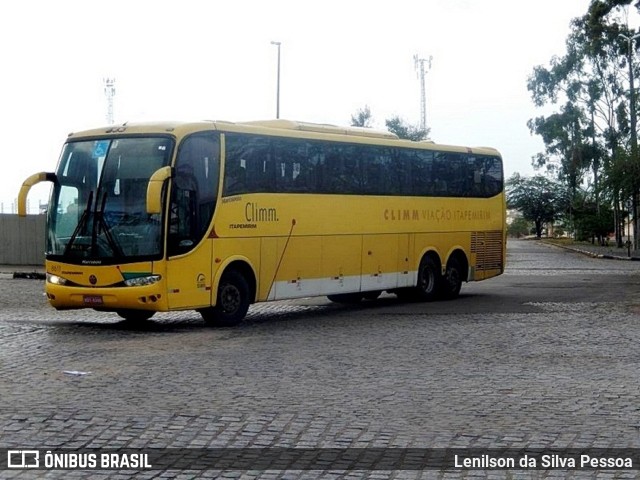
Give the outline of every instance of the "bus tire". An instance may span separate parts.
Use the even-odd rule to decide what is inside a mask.
[[[428,256],[424,256],[421,261],[419,267],[417,285],[414,291],[415,291],[416,300],[421,301],[432,301],[438,296],[438,292],[441,281],[441,275],[439,269],[433,259]]]
[[[247,282],[243,275],[235,270],[230,270],[223,274],[218,286],[216,306],[199,310],[200,313],[205,323],[215,326],[234,326],[240,323],[246,315],[250,304],[249,294],[250,290]]]
[[[382,293],[382,291],[377,290],[379,291],[372,291],[364,292],[362,295],[365,300],[376,301]]]
[[[355,304],[360,302],[363,298],[363,294],[359,292],[355,292],[353,293],[349,293],[328,295],[327,298],[331,301],[335,303],[348,304]]]
[[[155,312],[146,310],[126,309],[121,309],[116,311],[117,315],[118,315],[126,321],[131,322],[143,322],[149,319],[153,316]]]
[[[452,259],[448,262],[445,274],[442,278],[441,293],[442,298],[447,299],[453,299],[458,296],[462,285],[462,271],[459,263],[456,259]]]
[[[416,300],[416,288],[408,288],[407,287],[403,288],[397,289],[392,292],[397,296],[398,300],[405,302],[411,302]]]

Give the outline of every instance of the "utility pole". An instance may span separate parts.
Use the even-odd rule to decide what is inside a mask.
[[[113,105],[116,92],[115,87],[115,78],[103,78],[104,86],[104,92],[107,99],[107,113],[106,118],[109,125],[114,124],[114,110]]]
[[[636,171],[638,164],[638,149],[636,107],[633,62],[633,41],[640,37],[640,33],[630,36],[620,33],[619,36],[627,41],[628,47],[628,57],[630,92],[630,125],[631,147],[631,160],[633,167],[633,171]],[[632,200],[633,224],[633,249],[636,250],[639,248],[638,241],[639,227],[638,229],[638,195],[640,188],[636,172],[633,176],[632,185],[633,185]]]
[[[280,74],[281,52],[281,42],[277,41],[271,41],[271,45],[277,46],[277,74],[276,97],[276,119],[280,119]]]
[[[421,101],[420,105],[421,109],[420,124],[420,129],[424,131],[427,127],[426,118],[426,100],[425,77],[427,70],[431,70],[432,56],[427,59],[421,58],[416,54],[413,58],[414,58],[415,68],[417,72],[421,87]],[[425,66],[426,62],[428,65],[426,69]]]

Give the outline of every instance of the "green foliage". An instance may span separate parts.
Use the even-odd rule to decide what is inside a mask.
[[[532,222],[522,217],[517,217],[508,225],[507,230],[508,235],[512,237],[519,238],[527,235],[531,232],[532,228]]]
[[[630,82],[638,78],[640,64],[637,60],[638,39],[633,43],[628,41],[637,31],[630,30],[627,21],[630,9],[640,9],[638,0],[591,0],[586,14],[571,21],[571,29],[566,42],[566,54],[552,58],[547,66],[536,66],[528,80],[527,87],[536,106],[557,105],[556,111],[550,115],[532,119],[527,123],[532,133],[540,135],[545,145],[545,151],[534,156],[533,163],[536,168],[544,167],[561,181],[571,193],[573,224],[584,232],[603,232],[611,227],[603,225],[611,220],[611,226],[618,225],[620,220],[610,219],[609,212],[621,212],[621,205],[632,196],[637,196],[640,191],[640,161],[637,154],[636,115],[638,97],[631,94]],[[576,198],[586,179],[591,180],[592,198],[597,222]]]
[[[562,186],[546,177],[539,175],[532,177],[523,177],[516,173],[507,180],[507,207],[520,211],[524,219],[534,222],[536,236],[540,237],[545,223],[553,221],[560,217],[567,207],[567,197],[563,190]]]
[[[386,126],[389,131],[396,134],[400,138],[415,141],[419,141],[427,139],[429,135],[429,129],[422,130],[418,127],[409,124],[399,117],[395,116],[385,121]]]
[[[534,157],[534,166],[539,167],[546,166],[548,170],[556,174],[560,180],[565,182],[571,190],[575,190],[582,179],[585,171],[589,166],[591,158],[592,150],[583,140],[586,134],[584,126],[585,119],[582,111],[570,104],[564,106],[561,112],[545,117],[540,117],[528,121],[528,125],[531,131],[541,136],[546,146],[546,153]],[[551,158],[558,158],[559,162],[552,162]]]
[[[421,129],[418,127],[410,124],[398,116],[396,116],[385,120],[385,124],[389,132],[396,134],[401,139],[405,139],[415,141],[420,141],[428,139],[430,129]],[[357,110],[356,113],[351,116],[351,126],[371,128],[373,118],[369,106],[365,105],[365,107]]]
[[[574,224],[576,232],[576,239],[581,240],[588,240],[593,238],[597,238],[601,239],[606,237],[613,231],[614,225],[614,216],[612,208],[601,208],[599,213],[596,209],[595,203],[588,203],[581,206],[575,210],[575,217]]]
[[[372,118],[370,107],[366,105],[362,108],[357,110],[355,114],[351,116],[351,126],[371,128]]]

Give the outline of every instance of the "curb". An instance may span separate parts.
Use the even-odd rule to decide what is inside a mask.
[[[0,279],[31,279],[42,280],[46,279],[46,274],[42,272],[30,271],[13,271],[13,272],[4,270],[6,271],[0,271]]]
[[[46,274],[38,272],[14,272],[11,276],[15,279],[32,279],[43,280],[46,278]]]
[[[590,251],[577,248],[571,246],[559,245],[551,242],[543,241],[539,241],[544,244],[568,250],[595,258],[606,259],[610,259],[624,261],[640,261],[640,257],[634,256],[623,256],[608,254],[601,254]]]

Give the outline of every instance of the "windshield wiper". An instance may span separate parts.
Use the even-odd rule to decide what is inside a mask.
[[[65,248],[63,255],[68,255],[77,237],[86,224],[89,216],[92,203],[93,199],[93,191],[91,191],[89,195],[86,207],[83,212],[77,225]]]
[[[101,204],[99,210],[96,210],[96,217],[94,221],[94,226],[92,234],[92,250],[94,253],[94,257],[97,252],[97,238],[100,233],[104,233],[107,243],[112,250],[114,257],[123,257],[124,254],[120,245],[114,238],[111,232],[111,230],[104,217],[104,211],[107,198],[107,191],[103,195]]]

